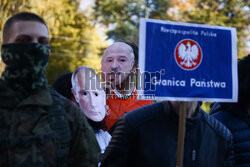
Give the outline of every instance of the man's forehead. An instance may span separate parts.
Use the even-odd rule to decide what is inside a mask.
[[[17,33],[21,35],[21,34],[28,35],[36,35],[45,37],[49,38],[49,33],[47,28],[46,25],[37,21],[16,21],[16,23],[15,21],[11,27],[13,33]]]
[[[131,47],[127,44],[123,42],[116,42],[109,47],[111,50],[111,48],[116,49],[128,49],[129,51],[133,51]]]
[[[126,56],[126,57],[131,55],[132,52],[133,54],[133,49],[127,44],[123,42],[116,42],[110,46],[106,49],[104,53],[103,58],[106,57],[110,56],[110,55],[114,54],[122,56]]]

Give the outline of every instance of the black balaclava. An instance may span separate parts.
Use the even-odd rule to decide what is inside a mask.
[[[6,65],[4,72],[2,74],[1,81],[16,92],[21,93],[22,98],[29,96],[33,91],[45,88],[47,87],[47,82],[45,76],[46,71],[48,64],[49,57],[50,51],[50,47],[48,46],[37,43],[26,43],[22,44],[2,44],[1,55],[3,61]]]

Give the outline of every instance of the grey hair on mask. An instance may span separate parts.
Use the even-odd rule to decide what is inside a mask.
[[[94,86],[96,86],[95,88],[103,90],[103,87],[100,79],[93,69],[89,67],[85,66],[81,66],[77,68],[72,74],[71,80],[72,86],[73,89],[76,90],[76,86],[78,83],[78,82],[76,83],[76,79],[75,81],[76,76],[79,71],[84,72],[85,72],[85,77],[86,75],[85,79],[87,79],[83,82],[87,83],[88,81],[88,83],[93,81],[97,84]],[[90,78],[91,76],[94,78]],[[93,75],[95,76],[93,77],[92,75]],[[91,80],[92,79],[94,80]]]

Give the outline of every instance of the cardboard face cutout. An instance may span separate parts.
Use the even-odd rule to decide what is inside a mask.
[[[80,107],[86,116],[90,119],[96,122],[99,122],[103,120],[105,116],[105,103],[106,105],[105,93],[102,89],[102,91],[98,90],[92,91],[94,90],[80,90],[80,92],[78,92],[79,100],[78,105],[79,103]]]
[[[133,49],[128,45],[122,42],[116,42],[108,48],[107,49],[104,54],[102,60],[102,72],[103,76],[102,76],[105,81],[106,82],[110,82],[114,86],[122,83],[128,76],[133,68],[134,62],[134,56]]]
[[[89,76],[89,74],[84,71],[80,71],[76,74],[75,83],[75,88],[73,91],[73,93],[77,102],[84,113],[86,117],[96,122],[99,122],[103,120],[105,116],[106,110],[105,111],[106,99],[106,95],[104,90],[102,89],[89,89],[92,88],[96,88],[96,82],[91,82],[94,80],[89,80],[89,78],[85,76]]]

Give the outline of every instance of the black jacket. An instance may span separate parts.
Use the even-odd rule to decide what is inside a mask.
[[[235,158],[236,166],[239,167],[250,167],[250,118],[247,112],[243,112],[239,107],[237,111],[233,111],[224,107],[224,109],[219,103],[215,103],[212,108],[210,112],[214,117],[220,121],[228,128],[229,128],[232,133],[233,137],[233,145],[235,154]]]
[[[176,161],[177,140],[178,124],[178,116],[172,109],[170,103],[162,102],[146,106],[124,115],[118,122],[111,141],[105,152],[104,159],[102,163],[102,167],[176,167]],[[233,166],[234,161],[233,158],[233,154],[231,146],[232,136],[228,129],[215,119],[210,116],[200,109],[198,109],[196,116],[186,121],[186,131],[184,153],[184,167],[212,167]]]

